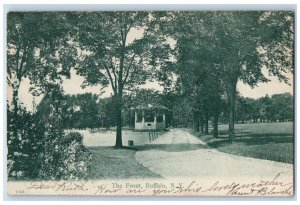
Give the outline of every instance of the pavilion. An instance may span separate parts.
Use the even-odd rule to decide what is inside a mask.
[[[135,130],[141,130],[139,131],[148,130],[164,130],[166,127],[166,116],[165,114],[167,109],[165,106],[157,104],[146,104],[144,105],[140,105],[134,108],[135,112]]]

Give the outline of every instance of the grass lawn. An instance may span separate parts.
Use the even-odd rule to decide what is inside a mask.
[[[99,146],[108,147],[112,147],[115,145],[116,135],[116,131],[114,130],[104,130],[93,132],[88,131],[90,130],[68,130],[65,132],[78,132],[82,134],[84,136],[83,141],[84,145],[88,147],[94,147]],[[131,140],[133,141],[135,146],[143,145],[149,143],[149,136],[148,132],[135,132],[131,130],[123,130],[122,133],[122,138],[123,146],[128,146],[128,141]]]
[[[237,155],[270,160],[292,164],[294,157],[294,147],[293,126],[292,122],[285,122],[281,123],[268,123],[246,124],[236,126],[239,131],[244,131],[248,132],[237,137],[234,143],[229,143],[227,134],[223,135],[219,138],[214,138],[210,135],[203,136],[199,133],[195,133],[201,140],[205,141],[208,145],[217,149],[218,150],[223,152]],[[221,132],[226,133],[225,126],[222,125],[220,131]]]
[[[139,178],[160,178],[160,176],[150,171],[146,168],[138,163],[135,159],[135,150],[131,149],[116,149],[112,147],[88,147],[93,156],[92,155],[91,171],[90,169],[89,179],[116,179]]]

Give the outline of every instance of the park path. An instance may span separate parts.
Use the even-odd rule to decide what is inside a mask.
[[[275,176],[279,173],[281,173],[290,181],[293,175],[293,165],[277,162],[267,160],[263,160],[223,153],[209,147],[202,141],[191,134],[187,131],[182,129],[171,129],[155,141],[148,145],[149,148],[137,152],[135,156],[138,162],[152,171],[167,179],[186,178],[198,178],[205,179],[205,177],[230,178],[234,178],[262,179],[262,178]]]

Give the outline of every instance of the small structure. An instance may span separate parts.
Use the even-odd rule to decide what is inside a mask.
[[[164,130],[166,127],[166,117],[165,113],[167,109],[165,106],[156,104],[157,105],[152,104],[149,104],[145,105],[140,105],[135,108],[134,107],[135,113],[135,130],[141,130],[139,131],[148,130]]]

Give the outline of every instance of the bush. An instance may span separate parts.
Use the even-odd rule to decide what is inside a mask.
[[[83,144],[83,137],[80,133],[76,132],[72,132],[68,134],[64,137],[60,139],[60,143],[65,144],[69,144],[74,141],[78,142],[79,143]]]
[[[44,132],[44,128],[37,118],[37,116],[26,111],[26,109],[20,106],[16,116],[10,111],[8,109],[8,121],[7,140],[8,151],[7,160],[7,167],[8,175],[9,179],[29,179],[38,177],[39,170],[40,168],[41,160],[39,155],[42,150],[41,142],[43,137]]]
[[[61,113],[57,112],[53,112],[45,121],[39,114],[34,114],[27,112],[25,108],[19,107],[17,115],[8,110],[8,143],[7,141],[8,149],[7,161],[8,179],[11,180],[28,180],[32,179],[43,180],[58,180],[62,179],[67,180],[82,179],[88,176],[91,160],[91,155],[83,144],[83,136],[79,133],[70,133],[66,135],[64,134],[60,121],[61,117]]]
[[[59,169],[61,174],[60,178],[69,180],[72,179],[79,179],[86,178],[88,175],[91,162],[91,158],[92,156],[88,150],[83,144],[83,137],[80,133],[76,132],[73,132],[68,134],[60,140],[61,143],[59,147],[60,151],[60,165]]]

